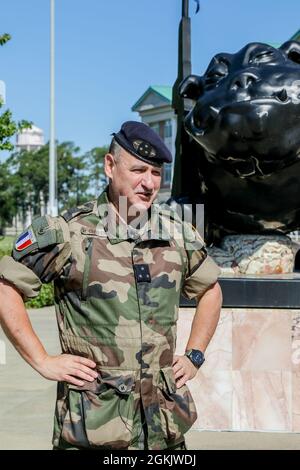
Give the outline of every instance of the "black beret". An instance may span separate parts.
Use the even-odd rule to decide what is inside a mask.
[[[118,133],[113,133],[115,139],[119,144],[123,148],[131,154],[141,160],[151,165],[160,166],[164,163],[172,163],[172,155],[159,135],[150,127],[142,122],[132,121],[126,121],[122,126]]]

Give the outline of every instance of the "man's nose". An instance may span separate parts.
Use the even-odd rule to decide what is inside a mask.
[[[237,75],[232,81],[230,87],[232,89],[246,89],[258,80],[258,77],[254,74],[250,72],[242,72]]]
[[[144,174],[142,181],[142,185],[146,187],[149,190],[153,190],[154,188],[154,181],[151,173],[146,173],[148,174]]]

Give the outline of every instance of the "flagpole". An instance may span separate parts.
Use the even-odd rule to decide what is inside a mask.
[[[55,133],[55,0],[50,0],[50,128],[49,151],[49,214],[54,217],[58,215],[57,198],[57,165],[56,156]]]

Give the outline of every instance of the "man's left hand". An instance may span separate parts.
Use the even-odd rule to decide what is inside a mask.
[[[182,356],[176,356],[175,354],[172,366],[175,377],[176,383],[176,387],[179,388],[183,386],[187,381],[195,377],[196,374],[198,370],[193,364],[188,357],[184,355]]]

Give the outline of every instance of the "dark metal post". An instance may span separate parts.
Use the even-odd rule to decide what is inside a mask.
[[[188,184],[189,179],[185,172],[183,164],[183,151],[189,141],[189,138],[183,127],[186,104],[184,99],[179,96],[178,88],[183,79],[191,74],[191,25],[189,15],[189,0],[182,0],[182,16],[179,27],[178,52],[178,73],[177,78],[173,86],[172,105],[177,116],[176,152],[175,158],[174,173],[172,189],[172,196],[175,197],[181,195],[185,192],[185,184]]]

